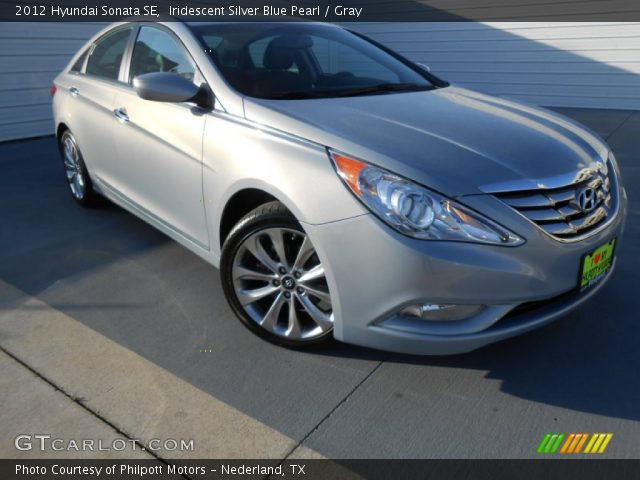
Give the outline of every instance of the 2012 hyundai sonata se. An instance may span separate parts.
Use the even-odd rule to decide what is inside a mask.
[[[194,24],[172,23],[120,23],[103,30],[84,46],[55,80],[52,90],[56,133],[71,194],[82,205],[92,205],[99,194],[134,213],[220,269],[223,288],[232,310],[247,327],[265,339],[288,347],[302,347],[332,338],[379,349],[420,354],[460,353],[533,329],[569,312],[594,294],[611,274],[625,219],[626,200],[614,154],[602,140],[579,124],[548,111],[451,86],[428,71],[369,39],[334,26],[304,23]]]

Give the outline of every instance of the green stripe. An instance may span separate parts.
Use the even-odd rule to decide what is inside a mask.
[[[565,436],[565,434],[559,434],[556,442],[552,448],[551,451],[551,453],[556,453],[561,444],[561,443]]]
[[[551,449],[558,435],[557,434],[553,434],[545,447],[544,452],[545,453],[551,453]]]
[[[545,445],[546,445],[551,436],[551,434],[547,433],[549,434],[546,434],[539,446],[537,450],[538,453],[543,453]]]

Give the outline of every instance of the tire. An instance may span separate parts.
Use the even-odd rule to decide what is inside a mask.
[[[220,272],[225,295],[233,311],[243,324],[258,336],[278,345],[298,349],[327,342],[332,338],[333,326],[333,314],[330,295],[323,267],[311,242],[297,220],[282,203],[275,201],[265,204],[255,209],[242,218],[229,233],[222,250]]]
[[[97,205],[100,197],[94,191],[92,182],[86,167],[84,160],[74,136],[69,130],[66,130],[59,139],[59,148],[68,185],[72,196],[76,202],[84,207],[93,207]]]

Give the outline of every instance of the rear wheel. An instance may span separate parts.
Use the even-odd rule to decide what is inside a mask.
[[[243,324],[259,336],[279,345],[296,348],[300,348],[328,340],[332,336],[333,314],[330,294],[323,266],[311,241],[292,214],[279,202],[271,202],[257,208],[241,219],[229,234],[222,251],[221,274],[225,294],[232,308]]]
[[[83,158],[76,141],[71,132],[68,130],[62,134],[59,145],[67,181],[73,198],[80,204],[85,207],[94,206],[98,199],[98,195],[94,192],[91,180],[85,165]]]

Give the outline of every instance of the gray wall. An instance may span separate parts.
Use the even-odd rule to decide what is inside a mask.
[[[387,23],[353,24],[347,26],[363,33],[400,52],[415,61],[428,64],[433,72],[454,83],[488,93],[516,98],[540,105],[624,109],[640,109],[640,23],[535,23],[519,22],[507,23],[443,22],[439,23]]]
[[[455,83],[489,93],[507,96],[542,105],[629,109],[640,109],[640,23],[492,23],[456,22],[452,23],[361,23],[348,25],[399,51],[415,61],[429,64],[434,72]],[[1,23],[0,31],[0,141],[48,134],[52,133],[49,90],[53,78],[82,43],[100,28],[103,24],[79,23]]]
[[[51,134],[53,130],[51,111],[50,87],[55,76],[67,64],[71,56],[104,24],[80,23],[13,23],[0,23],[0,141]]]

